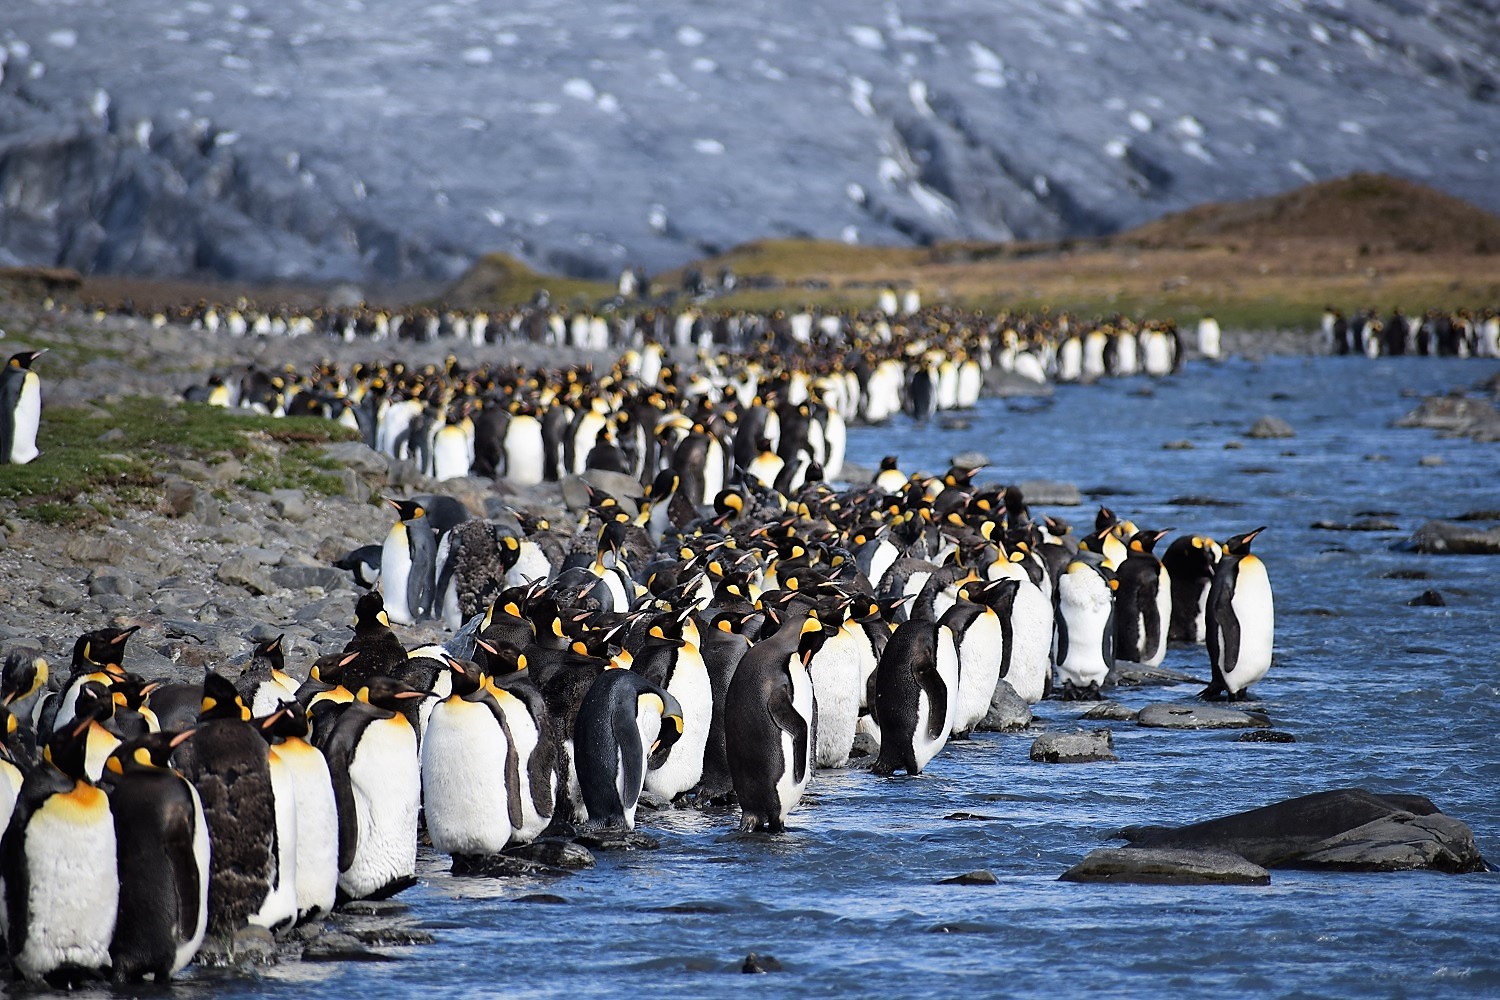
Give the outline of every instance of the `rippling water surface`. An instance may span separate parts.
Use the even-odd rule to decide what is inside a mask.
[[[880,779],[859,771],[818,772],[785,837],[739,837],[732,813],[643,813],[642,827],[660,837],[660,851],[600,855],[597,869],[559,880],[453,879],[440,857],[423,855],[423,883],[399,897],[438,939],[394,964],[290,964],[247,977],[192,971],[189,977],[220,995],[507,996],[883,995],[905,997],[1165,994],[1219,998],[1234,990],[1282,996],[1500,995],[1500,875],[1274,873],[1270,887],[1097,886],[1059,883],[1056,876],[1123,824],[1188,822],[1325,788],[1353,785],[1426,794],[1473,827],[1482,853],[1500,863],[1500,709],[1500,558],[1397,554],[1388,547],[1428,518],[1500,507],[1500,449],[1388,426],[1416,403],[1401,391],[1440,392],[1494,373],[1496,364],[1431,360],[1279,359],[1193,367],[1185,377],[1061,388],[1050,401],[984,401],[965,432],[899,424],[851,433],[849,460],[872,466],[893,451],[909,466],[940,473],[953,453],[978,448],[995,463],[979,479],[1059,478],[1086,489],[1084,508],[1040,508],[1086,524],[1100,499],[1142,525],[1227,535],[1269,524],[1255,547],[1268,564],[1278,601],[1277,662],[1255,693],[1294,745],[1237,744],[1234,733],[1179,733],[1112,724],[1120,763],[1048,767],[1026,759],[1033,734],[989,735],[949,746],[919,778]],[[1398,523],[1399,533],[1334,533],[1309,529],[1315,520],[1350,521],[1370,510]],[[1278,414],[1298,431],[1293,440],[1247,441],[1242,432],[1261,414]],[[1191,698],[1197,686],[1118,691],[1125,705]],[[767,978],[734,974],[747,951],[775,955],[786,971]],[[1208,677],[1202,647],[1171,650],[1166,665]],[[1068,727],[1081,709],[1051,701],[1038,707],[1039,726]],[[937,886],[939,879],[979,868],[994,871],[998,886]],[[1406,601],[1430,586],[1446,595],[1446,608],[1406,607]],[[1173,506],[1182,496],[1212,497],[1230,506]],[[1430,572],[1427,581],[1385,578],[1401,569]],[[541,891],[562,897],[563,903],[517,902]],[[1163,450],[1165,441],[1191,439],[1195,450]],[[1423,455],[1442,456],[1441,466],[1419,468]]]

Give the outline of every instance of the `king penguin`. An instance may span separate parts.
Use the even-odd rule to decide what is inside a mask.
[[[423,807],[429,837],[434,848],[454,856],[489,855],[501,852],[510,841],[512,830],[509,812],[511,794],[508,783],[509,740],[502,711],[496,701],[490,680],[472,661],[450,660],[447,665],[452,677],[450,694],[433,708],[422,745]]]
[[[1171,583],[1171,612],[1168,639],[1175,642],[1206,643],[1206,612],[1209,592],[1221,551],[1220,546],[1210,537],[1195,535],[1179,537],[1170,544],[1162,558],[1163,567],[1169,575]]]
[[[39,378],[30,366],[44,351],[20,351],[10,358],[0,376],[0,464],[27,464],[39,455],[36,442],[41,412],[41,390]]]
[[[169,765],[176,748],[193,735],[193,731],[152,733],[119,747],[106,764],[117,844],[119,892],[118,917],[110,949],[115,978],[134,982],[150,974],[160,984],[190,963],[205,938],[208,920],[210,840],[202,803],[194,786]]]
[[[929,619],[915,618],[898,625],[883,653],[876,673],[876,699],[873,714],[881,733],[880,752],[871,772],[889,776],[899,769],[910,775],[918,775],[946,743],[953,728],[958,696],[959,662],[952,629]]]
[[[111,967],[110,946],[115,927],[120,890],[114,820],[106,793],[87,779],[84,768],[86,725],[72,725],[55,732],[43,751],[43,761],[26,777],[9,824],[0,842],[0,913],[14,975],[31,981],[68,982],[107,971]]]
[[[1207,698],[1225,695],[1231,700],[1244,700],[1249,686],[1264,676],[1271,664],[1274,635],[1274,606],[1272,590],[1264,563],[1250,551],[1251,542],[1266,528],[1260,527],[1251,532],[1231,537],[1225,544],[1223,557],[1216,568],[1208,599],[1207,616],[1207,643],[1212,674],[1210,685],[1200,696]]]
[[[1063,697],[1068,700],[1096,699],[1114,664],[1114,593],[1118,583],[1112,571],[1101,565],[1097,554],[1087,559],[1081,555],[1070,562],[1057,584],[1057,673],[1063,683]]]
[[[296,702],[282,706],[260,726],[262,735],[270,741],[273,768],[279,763],[290,780],[295,805],[295,893],[297,917],[302,920],[332,911],[335,903],[338,878],[338,817],[332,778],[324,754],[310,743],[310,724],[305,710]]]
[[[398,521],[391,527],[382,547],[381,572],[381,587],[385,600],[385,612],[392,623],[403,625],[412,625],[433,613],[436,572],[437,538],[421,503],[414,500],[389,500],[398,513]]]
[[[1115,571],[1118,582],[1115,609],[1116,658],[1153,667],[1160,664],[1165,656],[1171,612],[1171,582],[1168,572],[1152,551],[1155,546],[1167,531],[1137,531],[1127,542],[1128,555]]]
[[[739,662],[726,696],[726,751],[732,783],[741,808],[740,831],[753,832],[763,829],[773,833],[783,831],[789,814],[801,800],[812,770],[813,726],[817,707],[807,664],[825,637],[820,624],[803,616],[793,616],[784,621],[776,633],[753,644]]]
[[[626,670],[606,670],[595,679],[581,703],[574,731],[576,765],[583,798],[591,822],[606,827],[633,829],[639,797],[643,788],[650,757],[671,746],[683,733],[682,707],[671,694],[642,675]]]
[[[375,677],[357,692],[355,700],[338,718],[325,749],[337,801],[339,857],[338,889],[341,899],[387,898],[414,883],[420,791],[420,768],[416,733],[403,711],[409,703],[427,695],[389,677]]]

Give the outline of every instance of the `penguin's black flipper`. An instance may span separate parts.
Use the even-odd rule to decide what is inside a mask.
[[[927,739],[932,740],[940,739],[946,727],[948,693],[947,686],[937,672],[935,656],[931,665],[917,668],[912,671],[915,681],[928,697],[930,708],[927,724]]]
[[[780,730],[791,734],[793,743],[793,779],[799,783],[805,779],[810,739],[810,733],[806,722],[794,707],[789,687],[779,687],[769,696],[767,708],[772,719]]]
[[[0,464],[9,464],[14,441],[14,412],[19,402],[25,373],[22,369],[6,368],[0,379]]]
[[[356,709],[352,707],[341,715],[323,749],[333,782],[339,826],[339,840],[338,863],[340,872],[346,871],[353,865],[358,847],[358,826],[355,800],[349,770],[361,733],[371,720],[367,712],[360,712],[364,719],[346,724],[347,713]]]

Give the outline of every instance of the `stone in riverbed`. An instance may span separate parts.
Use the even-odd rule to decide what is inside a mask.
[[[1005,732],[1023,729],[1032,723],[1033,715],[1028,704],[1014,690],[1008,682],[1001,680],[997,684],[990,706],[983,720],[975,726],[975,730],[987,732]]]
[[[1432,589],[1428,589],[1406,602],[1407,606],[1416,607],[1439,607],[1446,606],[1446,601],[1439,591]]]
[[[1200,679],[1183,672],[1160,666],[1153,667],[1124,660],[1117,660],[1107,676],[1106,685],[1128,686],[1168,685],[1182,683],[1203,683]]]
[[[946,885],[976,886],[983,885],[998,885],[998,880],[994,874],[988,870],[980,869],[940,880],[937,884]]]
[[[1055,506],[1079,506],[1082,501],[1079,489],[1075,484],[1049,480],[1028,480],[1020,483],[1019,486],[1028,504]]]
[[[1138,724],[1145,727],[1193,730],[1243,728],[1270,728],[1270,722],[1265,716],[1217,706],[1158,703],[1146,706],[1137,715]]]
[[[973,469],[981,468],[991,464],[989,457],[982,452],[970,450],[956,454],[950,460],[950,465],[962,468]]]
[[[216,578],[223,583],[243,587],[255,594],[269,594],[276,590],[277,586],[260,562],[244,555],[237,555],[224,562],[216,572]]]
[[[1229,885],[1267,885],[1270,881],[1270,872],[1236,854],[1225,851],[1135,848],[1101,848],[1091,852],[1081,861],[1060,876],[1061,881],[1134,884]]]
[[[1104,701],[1088,709],[1080,718],[1091,721],[1134,721],[1138,713],[1114,701]]]
[[[1286,421],[1274,416],[1267,415],[1258,419],[1247,432],[1246,436],[1253,439],[1278,439],[1291,438],[1295,436],[1295,431]]]
[[[1033,742],[1029,756],[1032,761],[1047,763],[1074,763],[1111,762],[1119,760],[1112,750],[1112,732],[1106,728],[1092,731],[1084,731],[1044,733]]]
[[[1408,541],[1397,547],[1420,553],[1433,554],[1500,554],[1500,527],[1484,530],[1480,530],[1434,519],[1421,526]]]
[[[1248,743],[1286,744],[1295,743],[1295,737],[1290,733],[1284,731],[1264,729],[1254,729],[1242,733],[1236,737],[1235,742]]]
[[[1114,835],[1130,842],[1133,848],[1164,848],[1229,851],[1263,867],[1308,867],[1366,871],[1389,871],[1425,868],[1452,873],[1487,871],[1468,825],[1446,816],[1426,797],[1401,794],[1378,794],[1359,788],[1324,791],[1180,828],[1141,826],[1123,829]]]
[[[274,489],[271,493],[270,507],[278,517],[293,522],[305,521],[313,514],[303,491],[295,489]]]

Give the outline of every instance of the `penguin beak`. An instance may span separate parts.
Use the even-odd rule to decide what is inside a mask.
[[[168,745],[174,748],[179,747],[196,733],[198,729],[194,728],[183,731],[171,738]]]

